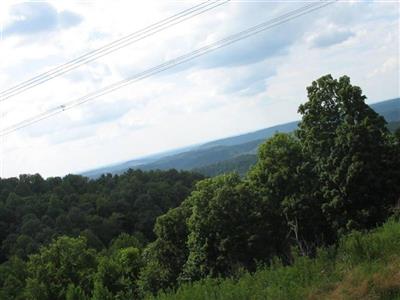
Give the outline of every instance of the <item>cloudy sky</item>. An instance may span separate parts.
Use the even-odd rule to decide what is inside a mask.
[[[1,177],[17,176],[22,173],[40,173],[44,176],[64,175],[189,145],[247,132],[298,119],[297,106],[306,100],[305,87],[320,76],[330,73],[334,76],[349,75],[353,83],[361,86],[370,103],[399,96],[399,2],[381,1],[342,1],[178,67],[134,84],[21,130],[0,138]],[[0,91],[8,88],[33,76],[199,3],[195,1],[110,1],[14,1],[0,0],[1,39],[0,44]],[[233,1],[166,30],[0,103],[0,130],[47,110],[60,105],[229,35],[304,5],[305,1]]]

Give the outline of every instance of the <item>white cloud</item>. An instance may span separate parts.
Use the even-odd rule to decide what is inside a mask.
[[[317,47],[322,48],[328,47],[342,43],[354,36],[354,33],[350,30],[345,29],[336,27],[336,26],[329,24],[324,30],[324,31],[310,37],[310,41],[311,41],[313,47]]]
[[[6,21],[3,28],[3,36],[8,37],[8,36],[21,35],[25,36],[34,34],[43,33],[49,34],[55,30],[61,30],[78,25],[81,21],[81,16],[73,12],[66,10],[59,12],[51,5],[45,2],[22,2],[9,6],[9,12],[10,16],[7,23]]]
[[[173,70],[127,87],[6,137],[1,149],[5,176],[39,172],[47,176],[79,171],[162,151],[249,131],[297,119],[297,106],[306,99],[305,87],[313,80],[328,73],[338,76],[346,74],[374,101],[399,96],[398,30],[399,20],[396,11],[398,4],[378,2],[342,2],[210,55]],[[263,21],[268,16],[273,16],[301,5],[300,3],[258,3],[249,1],[230,3],[103,58],[0,104],[0,109],[6,116],[1,119],[1,128],[83,95],[223,37]],[[65,11],[82,17],[81,23],[54,30],[32,32],[2,40],[0,50],[0,91],[47,69],[105,44],[190,6],[195,3],[148,1],[112,1],[81,2],[77,1],[51,1],[58,16]],[[0,22],[11,24],[11,15],[3,13],[12,7],[8,3],[6,9],[0,9]]]

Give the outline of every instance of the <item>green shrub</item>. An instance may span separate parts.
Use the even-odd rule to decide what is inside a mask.
[[[400,223],[394,220],[390,220],[382,226],[368,233],[354,232],[342,238],[337,249],[333,247],[318,250],[315,258],[304,257],[294,253],[292,265],[284,266],[279,260],[275,260],[270,266],[265,266],[253,273],[246,272],[237,279],[232,278],[220,279],[204,279],[197,282],[184,284],[174,291],[164,291],[155,296],[148,296],[148,299],[168,300],[172,299],[181,300],[185,299],[196,300],[252,300],[271,299],[275,300],[292,299],[385,299],[400,299],[400,246]]]

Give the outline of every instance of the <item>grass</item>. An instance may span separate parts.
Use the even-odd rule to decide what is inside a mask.
[[[381,299],[385,300],[394,299],[400,299],[400,223],[391,219],[381,227],[367,233],[355,232],[341,239],[337,248],[321,249],[314,259],[306,257],[297,256],[291,266],[284,266],[277,261],[268,267],[260,269],[253,274],[245,273],[237,279],[230,278],[224,279],[206,279],[190,284],[181,285],[177,290],[162,292],[155,296],[149,296],[148,299],[167,300],[171,299],[178,300],[188,299],[193,300],[245,300],[271,299],[275,300],[286,299],[307,299],[311,300],[328,299],[336,300],[343,299]]]

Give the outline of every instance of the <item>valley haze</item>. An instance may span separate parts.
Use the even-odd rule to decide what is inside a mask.
[[[355,85],[361,86],[368,99],[367,103],[399,97],[398,1],[360,1],[341,1],[214,52],[173,69],[124,88],[96,100],[15,132],[2,140],[0,150],[0,177],[39,173],[46,177],[82,172],[152,154],[184,147],[290,122],[300,119],[296,108],[307,99],[305,87],[324,74],[331,74],[336,78],[347,74]],[[0,27],[2,31],[0,53],[0,92],[49,69],[191,7],[193,1],[111,1],[59,1],[0,1]],[[0,128],[6,127],[93,91],[235,33],[303,6],[303,1],[231,1],[216,8],[72,71],[1,103],[2,115]]]
[[[230,161],[230,164],[235,161],[243,159],[243,155],[251,155],[245,158],[249,161],[243,170],[238,170],[233,167],[228,167],[225,172],[234,171],[239,171],[244,174],[250,165],[255,163],[257,150],[258,146],[277,132],[288,133],[294,131],[297,127],[298,121],[282,124],[248,133],[212,141],[202,144],[184,148],[177,149],[166,152],[148,156],[99,168],[81,173],[81,175],[91,178],[95,178],[107,173],[116,174],[120,174],[126,171],[130,168],[134,169],[149,170],[166,170],[174,168],[178,170],[193,170],[202,173],[206,175],[210,175],[204,168],[210,167],[215,164]],[[383,116],[391,129],[400,128],[400,98],[397,98],[374,103],[370,105],[376,112]],[[218,175],[212,172],[211,175]]]

